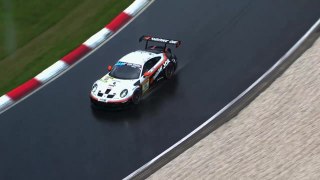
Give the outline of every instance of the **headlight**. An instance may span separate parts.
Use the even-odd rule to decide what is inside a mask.
[[[128,93],[128,91],[129,90],[125,89],[120,93],[120,97],[122,98],[125,97]]]
[[[92,92],[95,92],[97,90],[97,86],[98,86],[95,82],[94,85],[92,87]]]

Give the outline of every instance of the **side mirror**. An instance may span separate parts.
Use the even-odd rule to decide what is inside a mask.
[[[109,65],[107,68],[109,72],[110,71],[112,70],[112,66]]]
[[[143,76],[148,77],[152,75],[152,73],[148,71],[144,73]]]

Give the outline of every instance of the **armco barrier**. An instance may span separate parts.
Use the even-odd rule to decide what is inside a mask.
[[[266,88],[278,77],[305,51],[313,44],[320,34],[320,18],[305,35],[274,65],[263,75],[249,87],[236,98],[228,104],[222,109],[201,125],[178,142],[156,157],[140,168],[129,175],[124,179],[144,179],[166,164],[189,148],[216,129],[236,115]]]
[[[109,38],[113,34],[130,21],[134,17],[145,7],[153,0],[137,0],[133,2],[133,3],[117,16],[108,24],[101,30],[92,36],[82,44],[72,51],[66,55],[60,60],[55,63],[49,67],[33,78],[24,83],[6,94],[0,97],[0,113],[2,112],[27,95],[40,87],[49,81],[69,68],[73,64],[78,61]]]

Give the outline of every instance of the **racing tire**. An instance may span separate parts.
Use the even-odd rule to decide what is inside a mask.
[[[142,97],[142,93],[141,89],[137,89],[137,91],[136,89],[132,96],[132,102],[134,105],[138,105],[140,102]]]
[[[164,75],[166,79],[171,79],[173,77],[175,70],[174,66],[172,62],[170,62],[167,66],[165,70]]]
[[[173,54],[172,59],[174,59],[175,63],[174,64],[175,71],[177,69],[178,63],[176,55],[174,55]]]

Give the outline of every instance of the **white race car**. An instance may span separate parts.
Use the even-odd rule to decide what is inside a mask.
[[[170,44],[174,45],[178,48],[182,41],[171,40],[147,36],[143,36],[139,39],[140,43],[142,40],[146,41],[145,50],[138,50],[130,53],[121,58],[114,66],[108,66],[108,73],[93,84],[90,96],[91,101],[93,105],[112,107],[121,107],[130,104],[139,104],[142,97],[146,92],[156,85],[163,79],[171,79],[177,67],[177,58],[166,45]],[[164,46],[148,46],[148,41],[164,44]]]

